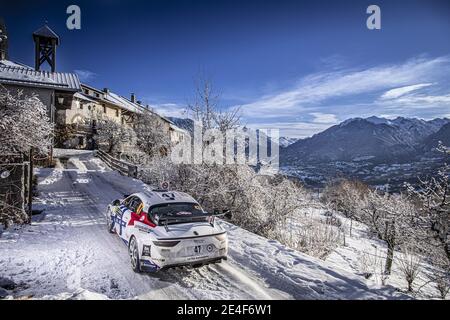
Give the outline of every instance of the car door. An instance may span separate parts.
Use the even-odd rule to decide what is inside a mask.
[[[137,218],[137,212],[139,210],[142,208],[142,201],[139,197],[135,196],[134,196],[129,203],[127,207],[127,210],[125,211],[122,219],[123,219],[125,226],[125,232],[123,232],[123,238],[127,241],[131,234],[131,232],[129,229],[134,227],[134,223],[129,223],[134,221],[130,221],[132,220],[136,220]]]
[[[130,208],[135,197],[134,196],[130,196],[124,200],[120,207],[120,209],[117,215],[116,216],[116,228],[115,228],[118,235],[125,240],[128,241],[128,240],[126,236],[125,230],[131,214]]]

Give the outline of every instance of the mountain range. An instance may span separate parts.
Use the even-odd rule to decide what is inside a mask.
[[[394,119],[389,119],[374,116],[367,118],[352,118],[344,121],[308,138],[300,139],[285,137],[280,137],[278,143],[280,147],[280,165],[293,165],[309,163],[354,162],[369,161],[373,163],[403,163],[425,157],[436,156],[431,152],[441,140],[444,145],[450,146],[450,119],[444,118],[438,118],[431,120],[426,120],[415,118],[398,117]],[[171,117],[170,120],[179,127],[193,134],[194,120]]]
[[[399,117],[392,120],[373,116],[368,118],[351,118],[309,138],[302,139],[280,150],[281,165],[290,165],[301,163],[321,163],[341,161],[350,162],[355,162],[369,160],[375,163],[383,163],[406,162],[414,158],[426,156],[437,146],[439,141],[450,146],[450,120],[438,118],[428,121],[420,119]]]

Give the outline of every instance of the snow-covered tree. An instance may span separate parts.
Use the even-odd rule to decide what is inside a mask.
[[[428,180],[420,180],[419,187],[415,188],[409,184],[408,187],[410,194],[418,199],[420,203],[421,213],[421,225],[429,231],[429,235],[434,241],[436,246],[440,246],[445,253],[448,259],[450,260],[450,245],[449,241],[450,229],[450,186],[449,181],[450,167],[446,165],[441,169],[439,170],[437,176],[433,177]]]
[[[405,195],[399,194],[392,195],[387,193],[382,193],[377,190],[369,190],[363,202],[361,209],[361,218],[378,237],[386,243],[387,247],[387,253],[385,267],[385,273],[390,275],[394,257],[394,253],[397,247],[409,241],[413,241],[416,230],[417,222],[417,211],[415,206]]]
[[[52,131],[53,127],[49,118],[47,108],[39,99],[37,95],[26,95],[20,90],[13,93],[0,86],[0,153],[5,156],[16,154],[28,153],[32,149],[38,153],[47,154],[51,145]],[[23,209],[23,196],[19,196],[23,191],[22,180],[19,178],[14,181],[2,179],[2,182],[7,184],[2,186],[2,190],[7,190],[0,195],[0,222],[7,226],[12,222],[24,223],[28,218]],[[0,166],[0,171],[3,172],[2,164]],[[7,167],[9,171],[12,167]]]
[[[450,166],[446,163],[440,168],[435,176],[425,180],[419,178],[419,185],[415,187],[409,184],[406,185],[410,196],[418,201],[419,207],[419,225],[421,233],[417,237],[422,252],[427,255],[429,262],[435,267],[434,271],[433,280],[442,297],[447,295],[449,289],[450,279],[450,181],[449,177],[450,173]],[[438,148],[447,158],[449,154],[449,149],[440,143]]]
[[[358,215],[364,198],[367,194],[369,190],[368,186],[361,182],[356,180],[343,180],[338,183],[332,183],[327,186],[322,197],[330,208],[340,212],[350,219],[350,227],[349,232],[351,237],[352,233],[353,220],[358,220]]]
[[[97,125],[97,132],[94,139],[99,146],[104,148],[107,153],[112,153],[121,152],[124,145],[131,143],[133,140],[134,133],[132,129],[127,127],[126,126],[116,122],[116,121],[106,118],[99,121]]]
[[[23,152],[27,152],[32,148],[41,153],[47,153],[51,144],[53,126],[50,121],[47,108],[39,99],[37,95],[26,95],[20,90],[15,93],[13,93],[0,86],[0,152],[4,153]]]
[[[167,155],[170,148],[170,138],[167,131],[165,130],[160,118],[150,111],[147,110],[142,113],[137,115],[136,121],[134,123],[134,130],[136,138],[136,144],[141,151],[152,157],[154,156]]]

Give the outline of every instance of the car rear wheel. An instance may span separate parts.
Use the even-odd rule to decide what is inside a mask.
[[[131,237],[129,245],[129,250],[130,260],[133,271],[138,272],[142,271],[141,270],[140,265],[139,252],[137,242],[135,237]]]

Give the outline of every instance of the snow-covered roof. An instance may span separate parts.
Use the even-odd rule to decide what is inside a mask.
[[[82,100],[94,103],[96,103],[96,101],[92,99],[88,96],[80,92],[76,92],[74,95],[74,97],[79,99]]]
[[[43,71],[36,71],[36,70],[18,66],[10,66],[2,64],[0,67],[0,83],[5,84],[11,84],[32,87],[40,87],[47,88],[70,91],[81,91],[79,77],[74,73],[67,73]]]
[[[138,103],[134,103],[128,99],[124,97],[110,91],[108,93],[104,93],[105,100],[106,100],[122,108],[131,112],[137,113],[141,113],[145,111],[149,111],[161,118],[163,120],[167,122],[172,126],[173,122],[165,117],[142,105]]]
[[[136,103],[134,103],[130,101],[124,97],[109,91],[108,93],[104,93],[104,99],[122,108],[131,112],[137,113],[141,113],[145,110],[144,106],[142,106]]]
[[[111,91],[110,90],[104,91],[99,90],[91,86],[84,84],[81,85],[93,91],[101,92],[103,97],[103,98],[96,97],[95,99],[103,100],[108,102],[122,109],[135,113],[140,113],[148,111],[154,114],[164,121],[166,121],[173,129],[181,132],[185,132],[184,130],[178,127],[169,119],[157,113],[150,108],[147,107],[136,102],[133,102],[127,98]]]
[[[24,68],[33,70],[34,68],[31,67],[20,63],[9,60],[0,60],[0,66],[7,66],[11,67]]]
[[[180,132],[184,134],[189,135],[189,132],[186,130],[179,127],[172,123],[170,123],[170,128],[171,128],[176,131]]]

